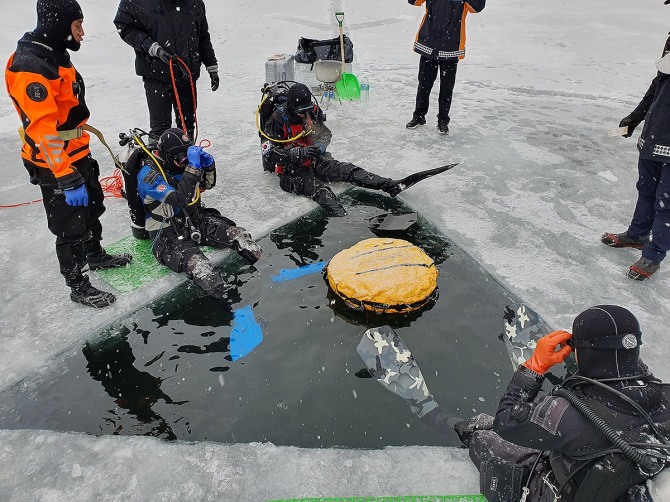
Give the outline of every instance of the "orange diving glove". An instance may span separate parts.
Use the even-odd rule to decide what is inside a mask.
[[[572,348],[564,343],[573,335],[565,330],[559,330],[548,334],[539,339],[532,355],[529,360],[523,363],[523,365],[535,372],[542,375],[548,371],[551,367],[562,362],[572,352]],[[560,344],[565,344],[559,351],[557,349]]]

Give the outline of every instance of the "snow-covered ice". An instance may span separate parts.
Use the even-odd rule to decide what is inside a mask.
[[[670,309],[670,273],[665,266],[647,283],[634,283],[623,275],[638,252],[606,248],[598,241],[602,232],[626,229],[636,200],[636,140],[607,136],[641,99],[651,79],[667,33],[670,10],[659,0],[602,0],[578,1],[492,0],[482,13],[468,17],[468,57],[459,65],[449,137],[436,133],[436,92],[426,126],[411,132],[404,129],[413,109],[419,56],[410,49],[424,9],[388,0],[326,0],[322,2],[247,0],[239,2],[208,2],[208,16],[221,73],[221,89],[212,94],[204,77],[199,84],[201,137],[210,138],[219,169],[219,184],[207,200],[257,237],[313,208],[313,202],[281,192],[276,179],[262,171],[254,119],[268,55],[295,52],[298,37],[331,38],[338,34],[333,12],[345,10],[345,24],[355,46],[354,73],[370,81],[369,103],[332,103],[327,118],[335,137],[330,149],[336,157],[393,177],[454,161],[461,164],[444,175],[406,191],[401,197],[429,218],[501,282],[526,301],[553,327],[569,326],[574,316],[588,306],[605,302],[626,306],[638,316],[644,331],[643,357],[658,377],[670,380],[670,367],[665,363]],[[210,500],[253,501],[284,497],[472,493],[478,490],[476,473],[463,450],[444,448],[391,448],[380,451],[304,450],[261,444],[168,443],[145,437],[104,437],[36,431],[0,431],[0,499],[14,501],[97,500]],[[57,269],[53,237],[47,230],[42,205],[0,209],[0,264],[3,280],[0,313],[0,390],[45,367],[54,356],[143,303],[173,288],[182,279],[171,275],[152,287],[121,296],[112,307],[98,312],[72,303]],[[113,143],[118,132],[148,125],[142,80],[133,73],[133,50],[119,39],[112,22],[117,2],[82,0],[87,38],[73,61],[86,80],[91,121]],[[18,119],[8,97],[0,101],[1,205],[37,199],[40,191],[29,183],[19,158]],[[19,37],[35,25],[34,1],[10,2],[0,23],[0,51],[7,59]],[[127,211],[122,200],[109,200],[103,220],[106,243],[129,234]],[[92,150],[108,175],[113,164],[95,138]],[[458,380],[444,367],[437,378]]]

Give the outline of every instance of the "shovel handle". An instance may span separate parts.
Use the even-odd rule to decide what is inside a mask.
[[[344,12],[335,12],[335,16],[339,26],[339,35],[340,41],[341,53],[342,73],[344,73],[346,68],[345,65],[345,54],[343,36],[343,26]]]

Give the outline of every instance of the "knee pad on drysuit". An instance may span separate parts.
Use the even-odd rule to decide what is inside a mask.
[[[227,227],[226,233],[228,237],[234,244],[234,246],[239,255],[252,264],[256,263],[261,258],[261,248],[252,238],[249,232],[247,232],[244,228],[236,226]]]
[[[340,217],[346,215],[346,211],[343,206],[339,202],[335,194],[328,186],[319,186],[311,197],[316,202],[331,215]]]
[[[166,231],[166,235],[162,235],[155,240],[152,251],[155,258],[162,264],[166,266],[171,270],[178,273],[184,272],[186,268],[186,264],[193,255],[201,253],[196,243],[189,239],[168,238]]]

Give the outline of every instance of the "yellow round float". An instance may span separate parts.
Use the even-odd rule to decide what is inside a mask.
[[[419,310],[437,298],[437,282],[438,270],[433,261],[423,250],[407,241],[399,239],[381,238],[370,238],[362,241],[353,246],[338,253],[330,261],[326,270],[326,276],[331,290],[350,307],[380,313],[405,313]]]

